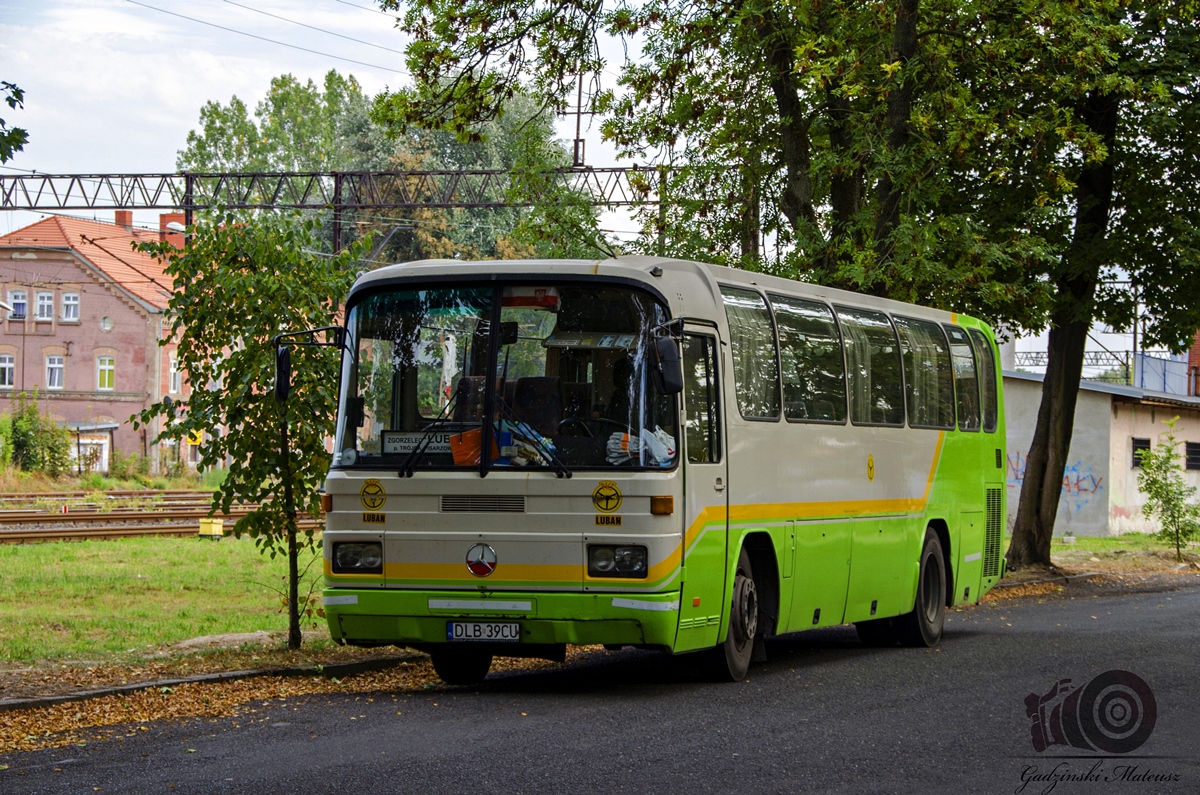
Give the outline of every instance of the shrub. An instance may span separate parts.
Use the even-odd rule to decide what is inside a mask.
[[[58,477],[70,469],[72,465],[70,454],[72,434],[48,416],[40,414],[36,392],[29,398],[23,393],[18,394],[11,419],[12,461],[23,470],[44,472],[54,477]]]
[[[1180,463],[1175,432],[1177,417],[1163,422],[1169,429],[1159,435],[1159,444],[1151,450],[1139,451],[1141,470],[1138,475],[1138,487],[1148,498],[1142,510],[1147,517],[1157,517],[1161,522],[1160,538],[1175,547],[1178,561],[1182,561],[1182,546],[1200,530],[1200,506],[1191,501],[1198,489],[1186,484]]]

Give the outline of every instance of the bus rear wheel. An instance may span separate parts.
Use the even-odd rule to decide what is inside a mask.
[[[753,653],[754,642],[758,627],[758,595],[748,552],[743,548],[740,552],[733,587],[733,593],[728,632],[725,641],[709,651],[712,674],[719,681],[740,681],[746,676]]]
[[[430,654],[433,667],[438,675],[447,685],[469,685],[476,684],[485,678],[493,661],[493,655],[474,650],[456,648],[435,650]]]
[[[920,560],[918,587],[913,611],[894,619],[894,624],[901,643],[906,646],[919,647],[932,647],[941,641],[944,626],[947,595],[947,586],[942,545],[936,531],[927,528]]]

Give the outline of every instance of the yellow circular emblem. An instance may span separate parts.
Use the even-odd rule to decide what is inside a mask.
[[[378,479],[369,479],[365,481],[360,490],[360,499],[364,509],[368,511],[377,511],[383,508],[387,500],[387,496],[382,485]]]
[[[867,475],[869,481],[873,482],[874,478],[875,470],[875,465],[873,457],[874,456],[869,454],[867,462]]]
[[[593,504],[597,511],[604,513],[614,513],[619,509],[622,503],[622,494],[615,482],[606,480],[599,483],[592,493]]]

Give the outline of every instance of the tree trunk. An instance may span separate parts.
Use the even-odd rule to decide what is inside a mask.
[[[789,42],[780,35],[774,13],[764,15],[762,34],[767,60],[771,67],[770,86],[776,101],[780,122],[781,146],[786,171],[780,205],[792,228],[799,233],[806,227],[813,231],[817,230],[817,218],[813,203],[813,185],[810,171],[811,155],[809,136],[810,121],[804,112],[795,76],[794,54]]]
[[[892,256],[895,243],[890,239],[900,222],[900,206],[904,185],[895,181],[893,172],[903,160],[910,141],[910,125],[913,96],[913,80],[909,65],[917,50],[917,34],[918,0],[899,0],[893,33],[892,58],[900,64],[899,83],[889,91],[887,101],[886,135],[887,147],[884,167],[877,186],[879,207],[874,236],[877,265],[882,271]]]
[[[1082,169],[1075,193],[1076,213],[1074,235],[1056,276],[1056,296],[1051,318],[1047,368],[1033,440],[1028,454],[1011,545],[1006,555],[1009,566],[1050,565],[1050,546],[1071,439],[1085,345],[1094,313],[1094,298],[1101,267],[1107,263],[1107,225],[1112,201],[1114,169],[1111,160],[1088,162]],[[1079,117],[1104,139],[1110,153],[1114,149],[1119,105],[1114,97],[1093,91],[1089,93],[1078,109]]]
[[[754,179],[747,169],[742,172],[742,197],[743,205],[739,228],[740,248],[743,259],[757,262],[760,258],[760,244],[761,226],[758,189]]]

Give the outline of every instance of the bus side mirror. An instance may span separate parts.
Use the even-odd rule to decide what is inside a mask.
[[[519,338],[519,323],[515,321],[505,321],[500,323],[500,339],[501,345],[509,345],[517,343]]]
[[[287,401],[291,386],[291,372],[290,349],[285,345],[281,345],[276,348],[275,365],[275,377],[274,392],[276,401],[282,404]]]
[[[654,340],[654,360],[652,370],[652,375],[658,392],[665,395],[673,395],[682,392],[684,383],[682,366],[677,345],[671,337],[659,337]]]

